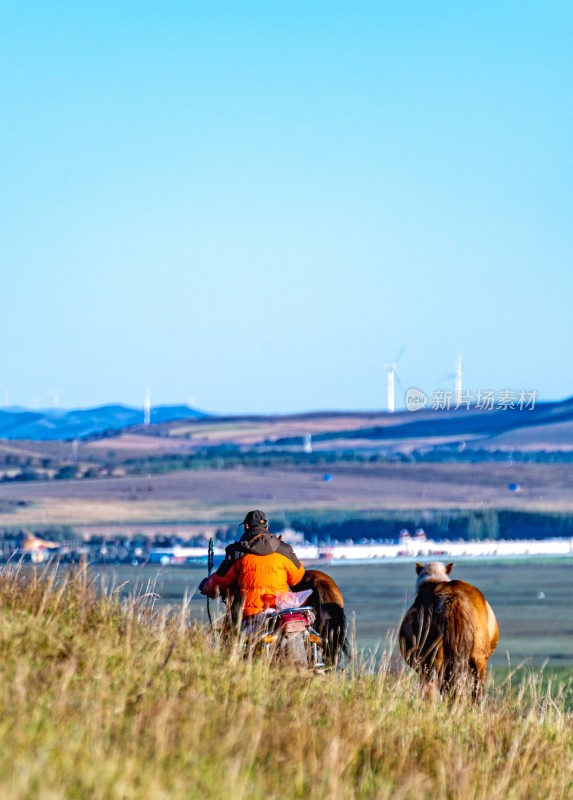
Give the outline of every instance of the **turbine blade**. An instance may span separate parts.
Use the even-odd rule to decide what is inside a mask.
[[[401,348],[398,354],[393,363],[394,363],[395,367],[400,361],[403,356],[406,349],[406,345],[404,344]]]

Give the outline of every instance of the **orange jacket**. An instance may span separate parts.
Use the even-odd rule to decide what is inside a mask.
[[[301,580],[305,571],[290,546],[268,533],[257,536],[253,541],[235,545],[235,560],[223,575],[214,573],[203,589],[205,594],[214,597],[218,591],[222,593],[237,586],[240,592],[245,617],[260,613],[273,604],[277,593],[287,591]]]

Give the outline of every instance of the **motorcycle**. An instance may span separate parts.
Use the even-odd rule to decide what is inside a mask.
[[[313,607],[301,605],[311,595],[311,591],[278,593],[274,608],[267,609],[264,618],[257,620],[252,629],[244,631],[251,641],[254,653],[263,654],[268,658],[300,665],[319,671],[324,669],[323,640],[313,626],[315,619]]]
[[[237,634],[245,657],[264,655],[270,660],[294,663],[319,672],[325,668],[323,639],[313,626],[315,621],[315,614],[312,606],[302,606],[312,593],[312,589],[299,592],[280,592],[275,596],[263,596],[263,600],[269,604],[266,610],[252,617],[235,619],[232,612],[233,598],[229,592],[223,598],[226,607],[225,614],[212,619],[208,598],[208,615],[213,630],[217,631],[221,639],[229,641],[235,638]]]

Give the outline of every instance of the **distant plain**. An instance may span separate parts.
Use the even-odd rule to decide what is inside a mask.
[[[391,463],[256,467],[237,466],[226,469],[184,470],[161,474],[76,480],[5,483],[0,485],[0,526],[64,524],[86,526],[102,524],[112,525],[165,524],[173,526],[194,525],[204,530],[220,523],[228,524],[241,519],[248,508],[261,507],[278,522],[287,511],[348,511],[360,514],[388,509],[472,509],[505,508],[559,511],[573,511],[573,463]],[[521,487],[519,493],[508,492],[508,485],[515,482]],[[325,470],[332,474],[332,481],[324,481]]]

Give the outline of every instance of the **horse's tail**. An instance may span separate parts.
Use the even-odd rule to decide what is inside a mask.
[[[444,657],[445,672],[444,679],[447,686],[454,687],[467,672],[473,647],[475,632],[471,601],[465,594],[457,592],[441,594],[436,609],[436,621],[440,627],[443,638],[442,642]]]
[[[316,616],[316,625],[325,645],[325,661],[330,665],[336,664],[341,655],[348,655],[347,623],[342,594],[334,580],[324,572],[317,570],[307,570],[301,582],[294,588],[295,590],[312,589],[312,594],[309,600],[314,609]]]
[[[344,607],[336,603],[320,600],[321,634],[325,642],[325,655],[327,662],[332,664],[336,663],[341,655],[348,655],[347,621]]]

